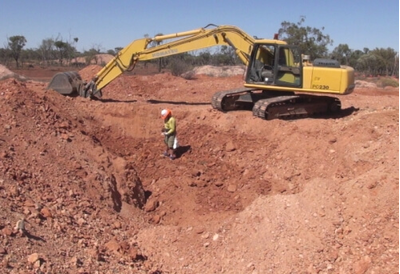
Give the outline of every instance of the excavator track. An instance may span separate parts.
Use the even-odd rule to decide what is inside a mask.
[[[279,119],[293,119],[303,117],[307,117],[320,114],[325,114],[337,112],[341,109],[341,104],[339,99],[334,97],[324,96],[302,95],[295,95],[291,96],[279,96],[260,100],[255,103],[252,111],[253,115],[266,120]]]
[[[266,120],[279,119],[292,119],[332,113],[339,111],[341,108],[341,104],[339,99],[335,97],[314,95],[299,95],[292,92],[287,92],[283,94],[283,92],[267,91],[262,91],[252,88],[239,88],[237,89],[217,92],[213,95],[211,104],[213,108],[224,112],[236,110],[241,110],[245,109],[252,110],[253,115]]]
[[[257,89],[247,88],[237,88],[239,89],[234,89],[225,91],[221,91],[216,93],[213,95],[211,103],[213,108],[222,111],[227,111],[243,109],[243,105],[238,102],[239,98],[243,95],[249,94],[252,90],[253,91]]]

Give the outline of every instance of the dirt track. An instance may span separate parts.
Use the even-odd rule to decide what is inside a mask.
[[[218,112],[210,107],[210,98],[214,92],[242,86],[242,76],[220,77],[197,76],[195,80],[187,80],[166,74],[121,76],[105,88],[103,101],[66,97],[45,89],[46,83],[12,78],[0,81],[1,124],[0,133],[0,223],[1,234],[0,257],[6,273],[33,273],[39,269],[47,273],[166,273],[398,273],[399,265],[399,89],[357,88],[353,94],[341,97],[343,111],[336,117],[265,121],[254,117],[250,111]],[[159,118],[160,109],[171,108],[178,122],[178,136],[181,144],[180,157],[173,161],[160,156],[164,148],[160,134],[162,122]],[[86,79],[90,79],[99,68],[93,65],[79,72]],[[14,228],[17,220],[27,219],[25,236]],[[35,79],[33,74],[27,74],[28,79]]]

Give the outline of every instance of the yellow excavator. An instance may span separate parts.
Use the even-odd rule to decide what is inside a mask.
[[[254,115],[264,119],[291,118],[336,112],[342,108],[339,98],[329,96],[330,94],[339,95],[350,94],[354,89],[354,71],[352,67],[340,65],[337,61],[328,59],[316,59],[311,62],[307,55],[303,55],[296,46],[289,45],[285,42],[277,39],[262,39],[254,38],[235,26],[224,25],[220,26],[210,24],[205,27],[189,31],[135,40],[121,51],[86,84],[77,72],[72,71],[55,74],[46,89],[51,89],[65,95],[79,95],[83,97],[101,98],[103,88],[124,72],[133,70],[136,64],[140,62],[221,45],[232,46],[237,55],[247,67],[244,79],[244,87],[232,90],[221,91],[214,94],[211,100],[212,107],[221,111],[228,111],[242,109],[251,109]]]

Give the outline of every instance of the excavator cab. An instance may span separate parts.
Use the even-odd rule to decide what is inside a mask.
[[[271,44],[256,44],[250,58],[247,74],[246,83],[264,86],[302,87],[302,64],[301,55],[299,49],[294,46]]]
[[[345,70],[336,65],[328,67],[325,64],[330,62],[324,61],[324,66],[303,66],[303,56],[298,47],[272,41],[261,41],[255,43],[249,59],[245,80],[245,88],[230,91],[220,92],[213,96],[213,107],[225,111],[244,109],[252,109],[253,115],[264,119],[287,118],[301,117],[332,112],[337,112],[341,107],[340,101],[335,97],[307,94],[297,94],[306,92],[315,93],[329,92],[338,93],[339,89],[337,80],[346,77]],[[351,76],[352,71],[349,69],[347,74]],[[331,74],[337,74],[337,77],[332,77]],[[319,83],[328,83],[323,85]]]

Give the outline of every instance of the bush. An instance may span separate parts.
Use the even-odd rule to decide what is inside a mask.
[[[377,84],[379,85],[377,86],[384,87],[388,87],[386,86],[395,87],[399,87],[399,83],[397,79],[393,78],[383,78],[379,80]]]
[[[196,79],[196,76],[193,70],[192,70],[185,72],[181,74],[181,78],[182,77],[187,80],[191,80]]]
[[[181,76],[182,74],[191,70],[191,66],[185,62],[181,60],[177,59],[176,59],[171,62],[170,67],[171,74],[175,76]]]

